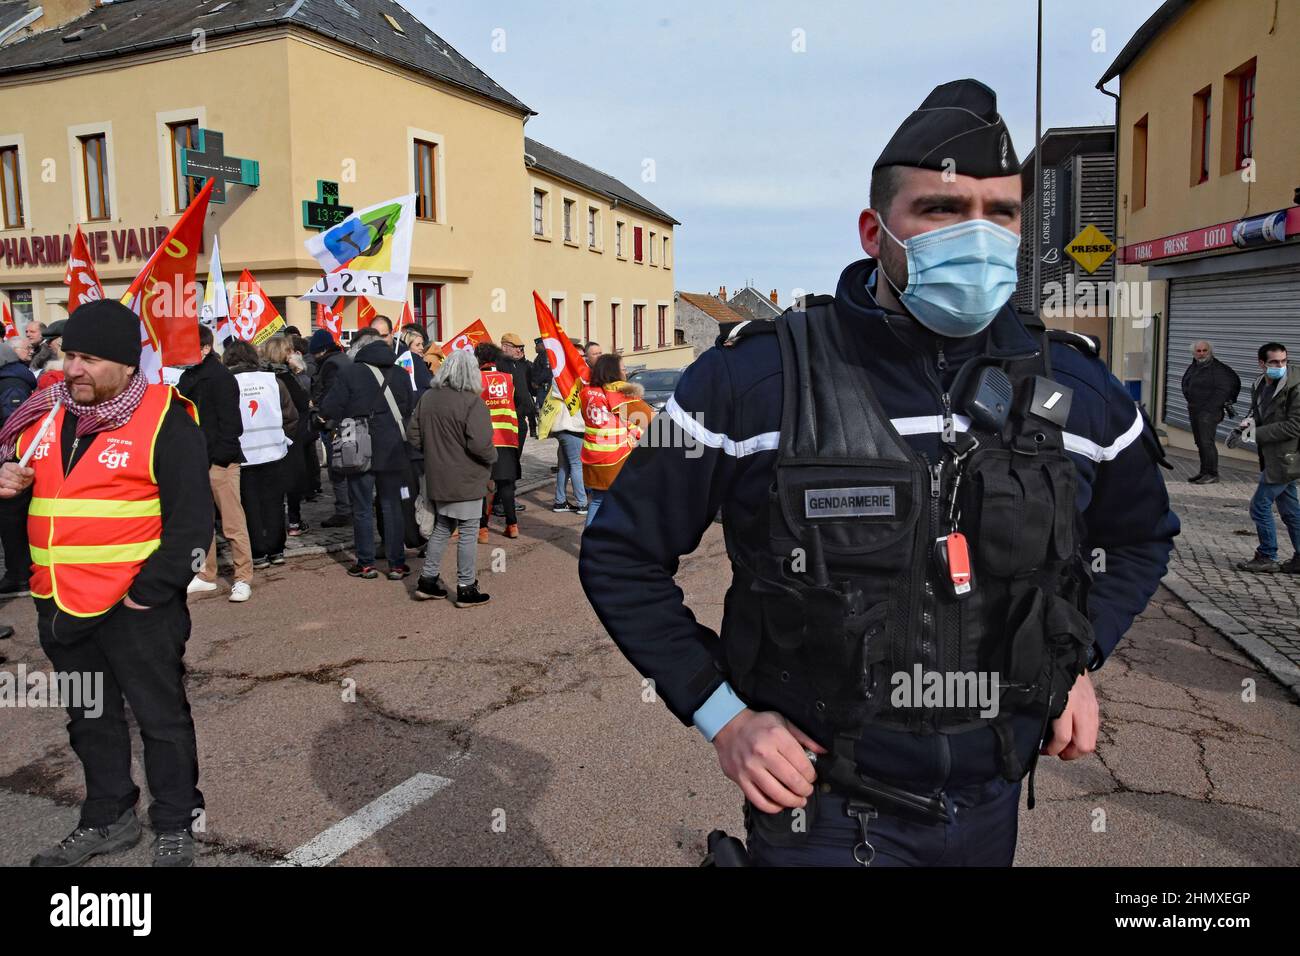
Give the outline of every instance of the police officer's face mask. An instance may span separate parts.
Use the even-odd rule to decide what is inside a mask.
[[[907,288],[900,291],[884,270],[880,270],[910,314],[933,332],[946,337],[965,337],[983,331],[1011,297],[1017,282],[1017,256],[1021,236],[986,220],[968,220],[916,235],[904,241],[895,237],[882,221],[878,220],[885,234],[904,249],[908,266]]]

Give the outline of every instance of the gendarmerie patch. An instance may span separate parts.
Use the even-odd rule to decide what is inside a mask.
[[[895,516],[897,508],[896,488],[888,485],[842,488],[810,489],[804,490],[805,518],[829,518],[875,516]]]

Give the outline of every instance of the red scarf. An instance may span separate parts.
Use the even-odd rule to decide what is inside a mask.
[[[94,405],[81,405],[72,400],[66,381],[60,381],[33,394],[11,414],[0,431],[0,462],[14,459],[18,437],[23,430],[46,415],[60,402],[71,413],[77,416],[76,437],[119,428],[129,420],[145,394],[147,382],[138,369],[124,390],[115,397]]]

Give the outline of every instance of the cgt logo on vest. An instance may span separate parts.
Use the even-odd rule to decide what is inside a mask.
[[[859,487],[805,490],[805,518],[828,518],[878,516],[895,516],[897,508],[895,490],[892,486],[867,486]]]
[[[110,449],[104,449],[97,458],[98,462],[105,465],[109,470],[114,470],[128,465],[130,452],[128,451],[117,451]]]

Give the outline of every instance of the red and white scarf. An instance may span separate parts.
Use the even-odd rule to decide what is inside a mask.
[[[33,394],[11,414],[0,431],[0,462],[14,459],[18,437],[23,430],[46,415],[60,402],[71,413],[77,416],[76,438],[121,427],[128,421],[142,400],[148,383],[143,375],[137,370],[124,390],[115,397],[93,405],[82,405],[72,400],[66,381],[59,381]]]

